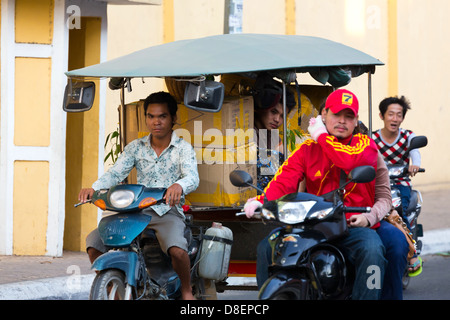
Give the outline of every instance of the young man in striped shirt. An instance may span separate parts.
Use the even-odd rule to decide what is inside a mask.
[[[386,163],[392,165],[397,164],[402,165],[409,164],[409,172],[410,176],[415,176],[419,169],[421,164],[421,156],[419,150],[415,149],[408,152],[408,148],[411,140],[415,135],[411,130],[407,130],[400,127],[405,118],[406,113],[410,108],[410,102],[403,96],[399,97],[390,97],[386,98],[380,102],[379,107],[380,112],[379,116],[384,123],[384,127],[372,133],[372,137],[376,144]],[[411,195],[411,181],[409,177],[399,178],[394,180],[395,187],[400,191],[402,204],[404,211],[408,208]],[[415,255],[410,259],[408,268],[411,275],[418,275],[421,268],[421,260]]]

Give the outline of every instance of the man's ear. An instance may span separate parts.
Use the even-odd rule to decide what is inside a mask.
[[[328,112],[328,109],[323,108],[321,112],[321,115],[324,122],[325,122],[326,116]]]
[[[380,119],[384,121],[384,118],[381,112],[379,114]]]

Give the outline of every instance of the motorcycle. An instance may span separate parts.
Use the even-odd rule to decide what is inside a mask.
[[[259,299],[284,300],[313,300],[350,299],[354,276],[354,269],[333,241],[346,235],[348,230],[345,212],[369,212],[371,207],[347,207],[343,205],[342,196],[345,187],[349,182],[366,183],[372,181],[375,177],[374,167],[362,166],[352,170],[348,176],[349,181],[334,191],[322,196],[317,196],[303,192],[289,194],[273,201],[265,201],[257,216],[265,220],[278,222],[283,226],[269,237],[272,249],[272,264],[269,268],[269,277],[262,286],[259,293]],[[258,190],[253,184],[251,176],[245,171],[236,170],[230,173],[230,180],[234,186],[250,186]]]
[[[401,165],[393,165],[387,164],[390,180],[391,191],[393,207],[403,219],[411,233],[412,237],[415,242],[416,254],[420,255],[422,247],[422,241],[418,239],[423,236],[423,225],[418,223],[418,218],[421,212],[423,200],[420,191],[413,189],[411,191],[411,196],[408,208],[403,208],[399,189],[395,186],[395,179],[407,177],[409,174],[408,172],[409,164]],[[424,147],[427,145],[427,138],[424,136],[417,136],[413,138],[412,137],[408,151]],[[404,289],[406,289],[409,283],[410,278],[407,270],[406,269],[402,280]],[[425,168],[420,168],[417,172],[425,172]]]
[[[161,249],[154,231],[147,227],[152,217],[143,212],[145,208],[162,203],[166,188],[148,188],[142,185],[131,184],[113,186],[109,189],[95,191],[90,202],[106,212],[99,223],[98,228],[102,241],[110,250],[97,258],[93,263],[92,268],[96,270],[97,274],[91,287],[90,300],[100,300],[113,299],[126,300],[141,299],[158,300],[177,299],[180,295],[181,281],[173,269],[170,259]],[[186,215],[186,221],[185,236],[188,242],[188,254],[191,265],[191,280],[194,296],[198,299],[205,299],[209,297],[215,297],[216,291],[213,280],[203,277],[199,271],[199,266],[202,260],[207,261],[208,252],[201,249],[206,242],[210,248],[212,242],[220,239],[213,239],[207,236],[209,228],[205,234],[203,227],[193,226],[192,215]],[[74,206],[85,204],[80,202]]]

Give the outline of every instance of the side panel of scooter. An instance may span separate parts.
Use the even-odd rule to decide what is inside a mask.
[[[99,224],[98,229],[102,240],[105,245],[116,248],[123,247],[128,247],[132,242],[147,226],[151,220],[151,216],[146,215],[142,213],[133,212],[131,213],[122,213],[116,214],[102,218]]]
[[[136,286],[136,279],[138,267],[138,258],[136,252],[120,251],[110,251],[98,257],[93,263],[92,268],[99,271],[109,269],[117,269],[121,270],[125,273],[127,282],[132,286]]]

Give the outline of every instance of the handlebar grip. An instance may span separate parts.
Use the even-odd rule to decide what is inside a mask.
[[[87,203],[92,203],[92,200],[90,199],[85,202],[80,202],[74,205],[75,208],[79,206],[83,205]]]
[[[369,212],[371,211],[371,207],[345,207],[344,210],[347,213],[358,213]]]
[[[425,172],[425,169],[423,168],[419,168],[418,172]]]

